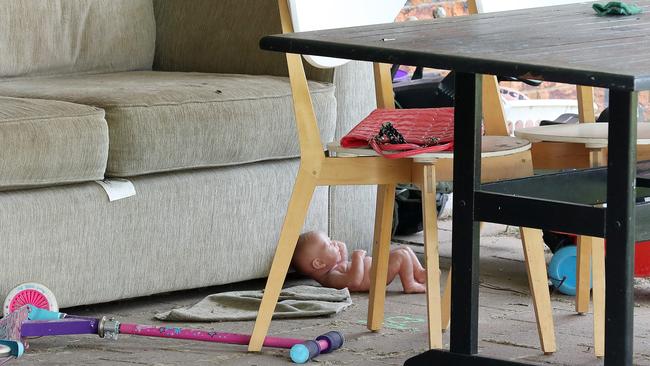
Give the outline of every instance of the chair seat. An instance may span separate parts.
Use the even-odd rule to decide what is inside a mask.
[[[481,157],[484,158],[510,155],[526,151],[531,148],[531,143],[527,140],[521,138],[506,136],[482,136],[482,148]],[[372,148],[347,148],[341,147],[339,142],[332,142],[327,145],[329,151],[335,153],[339,156],[379,156]],[[441,159],[453,159],[453,151],[442,151],[433,153],[424,153],[409,157],[420,162],[429,162]]]
[[[535,142],[545,141],[552,142],[577,143],[585,144],[585,148],[596,149],[607,147],[608,131],[609,123],[580,123],[578,124],[572,124],[554,125],[533,127],[521,129],[515,131],[515,136]],[[637,144],[642,145],[650,144],[650,123],[639,123],[637,126]]]

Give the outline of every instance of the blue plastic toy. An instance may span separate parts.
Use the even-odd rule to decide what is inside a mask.
[[[576,273],[577,261],[577,253],[576,246],[571,245],[563,247],[555,252],[548,267],[548,275],[554,287],[560,292],[567,295],[576,296],[576,287],[577,277]],[[590,280],[590,289],[591,287],[591,278]]]

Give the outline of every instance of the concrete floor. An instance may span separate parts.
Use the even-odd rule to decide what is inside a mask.
[[[599,365],[603,363],[592,355],[592,315],[576,315],[573,310],[573,298],[559,294],[552,294],[558,349],[554,355],[546,356],[540,350],[520,243],[517,230],[498,225],[488,225],[482,235],[480,303],[479,349],[481,354],[541,365]],[[322,365],[400,365],[410,357],[426,350],[425,322],[426,308],[424,295],[407,295],[400,292],[399,280],[389,286],[386,304],[385,328],[380,333],[369,333],[365,328],[368,295],[363,293],[353,294],[353,305],[340,314],[325,318],[273,321],[270,334],[298,338],[310,338],[330,330],[339,330],[346,335],[345,347],[335,353],[319,356],[315,362]],[[154,366],[175,365],[281,365],[290,364],[287,350],[266,349],[260,354],[247,354],[245,346],[230,345],[125,336],[116,341],[107,341],[91,336],[67,336],[35,339],[31,341],[31,347],[24,357],[11,363],[15,365],[146,365]],[[148,324],[162,324],[152,319],[155,313],[196,302],[208,294],[225,291],[263,288],[264,281],[251,281],[243,283],[92,306],[64,309],[67,313],[90,316],[111,316],[121,321]],[[650,285],[642,279],[635,286],[636,299],[635,364],[650,365]],[[174,323],[177,325],[228,332],[249,333],[253,326],[253,322],[232,322],[228,323]],[[450,221],[444,219],[440,224],[441,266],[446,277],[450,262]],[[290,276],[286,286],[312,283],[312,281]],[[400,239],[406,241],[418,241],[418,235]],[[449,335],[445,333],[444,340],[448,348]]]

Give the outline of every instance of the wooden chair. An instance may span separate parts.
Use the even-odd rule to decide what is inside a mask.
[[[249,351],[259,351],[269,328],[272,315],[279,296],[315,186],[346,185],[378,185],[368,319],[368,328],[373,331],[380,330],[383,320],[387,270],[394,203],[394,191],[397,183],[415,183],[422,189],[423,205],[425,264],[427,271],[428,341],[431,348],[442,348],[441,330],[449,323],[450,277],[444,295],[446,307],[441,311],[435,194],[436,180],[452,180],[452,152],[419,155],[415,158],[392,160],[376,156],[371,149],[343,149],[331,147],[338,156],[324,154],[300,55],[287,54],[287,58],[301,151],[301,162],[261,304],[249,346]],[[348,14],[362,15],[367,13],[350,11],[349,7],[354,3],[364,9],[383,9],[360,23],[365,24],[391,21],[403,4],[403,0],[388,1],[362,0],[336,0],[342,3],[307,0],[279,0],[283,32],[289,32],[310,29],[303,20],[316,13],[319,19],[338,19],[337,26],[361,24],[355,19],[348,19],[348,24],[341,23],[342,14],[327,16],[339,5],[345,4]],[[556,351],[541,232],[537,230],[522,228],[522,237],[542,348],[547,353]],[[531,157],[528,142],[503,135],[484,138],[482,158],[482,180],[489,181],[528,176],[532,175]],[[374,64],[377,106],[381,108],[394,108],[389,64]],[[307,61],[318,66],[332,66],[343,62],[309,57]]]

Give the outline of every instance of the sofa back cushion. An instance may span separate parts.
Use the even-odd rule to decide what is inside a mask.
[[[1,78],[32,75],[59,74],[86,72],[106,72],[151,69],[155,44],[155,24],[152,0],[14,0],[0,2],[0,74]]]
[[[156,58],[154,68],[167,71],[188,71],[247,74],[287,75],[286,57],[281,53],[273,53],[259,49],[259,40],[262,36],[282,32],[277,0],[154,0],[157,25],[157,41]]]
[[[288,76],[286,58],[283,53],[260,50],[259,41],[264,35],[282,33],[279,10],[278,0],[154,0],[157,29],[154,69],[161,71],[185,71],[196,72]],[[309,80],[331,82],[333,77],[333,69],[317,69],[306,63],[305,71]]]

